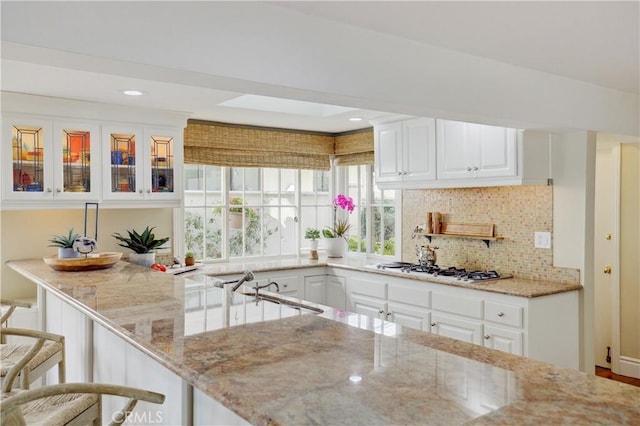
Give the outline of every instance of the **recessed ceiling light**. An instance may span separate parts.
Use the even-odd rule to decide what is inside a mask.
[[[353,117],[349,118],[349,121],[357,122],[358,121],[362,121],[363,119],[363,117]]]
[[[128,90],[123,90],[123,94],[130,96],[140,96],[144,93],[142,91],[133,89],[126,89]]]

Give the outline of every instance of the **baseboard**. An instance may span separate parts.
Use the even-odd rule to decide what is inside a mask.
[[[633,358],[624,356],[621,356],[619,364],[620,368],[620,371],[615,373],[621,375],[640,379],[640,359]]]

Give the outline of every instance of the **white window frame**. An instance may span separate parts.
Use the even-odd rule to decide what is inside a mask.
[[[372,166],[366,166],[366,177],[368,181],[366,185],[365,206],[356,206],[356,210],[353,214],[359,215],[364,208],[368,219],[366,222],[367,226],[366,235],[370,236],[365,243],[366,252],[348,252],[348,257],[359,257],[369,259],[373,261],[384,261],[397,260],[401,259],[402,207],[402,195],[399,190],[395,198],[395,238],[396,244],[394,256],[387,256],[374,253],[374,242],[372,238],[374,189],[374,176]],[[216,263],[260,258],[303,257],[308,256],[308,244],[305,244],[302,222],[299,218],[302,207],[310,207],[301,205],[302,190],[301,185],[301,174],[299,169],[296,173],[296,192],[294,197],[296,205],[296,253],[288,254],[261,255],[241,257],[230,257],[229,244],[224,244],[224,255],[219,259],[207,259],[205,263]],[[184,243],[184,230],[185,208],[190,208],[195,206],[185,206],[184,197],[180,208],[174,208],[173,213],[174,226],[173,235],[174,240],[181,243],[175,245],[175,256],[179,259],[183,258],[185,250]],[[332,167],[330,175],[329,188],[329,205],[337,194],[347,194],[348,185],[346,167]],[[230,193],[230,167],[222,167],[222,190],[223,208],[229,207]],[[224,220],[222,232],[223,240],[227,239],[228,231],[228,221]],[[264,209],[264,190],[260,188],[262,203],[260,207]],[[203,173],[204,185],[203,191],[206,191],[206,173]],[[355,230],[359,234],[360,221]],[[261,169],[261,179],[264,179],[263,170]],[[314,208],[320,208],[320,205],[315,205]],[[320,243],[322,249],[322,237]],[[283,207],[278,203],[279,208]]]

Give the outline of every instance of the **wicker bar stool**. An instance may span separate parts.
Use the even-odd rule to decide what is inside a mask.
[[[28,354],[32,354],[29,359],[17,374],[20,380],[20,388],[29,389],[32,382],[44,376],[46,372],[57,365],[58,369],[58,383],[64,383],[66,377],[64,336],[34,330],[10,328],[0,328],[0,336],[17,336],[33,338],[36,343],[0,344],[0,377],[4,388],[8,379],[8,372],[24,357]]]
[[[13,383],[22,370],[42,348],[44,339],[39,339],[32,347],[7,373],[0,397],[0,426],[31,425],[45,425],[49,426],[64,425],[102,425],[102,395],[112,395],[130,398],[123,409],[112,414],[110,425],[122,424],[129,415],[139,400],[160,404],[164,403],[165,395],[140,389],[116,385],[84,383],[59,384],[28,390],[11,388]]]
[[[28,362],[18,374],[20,378],[20,387],[27,390],[33,382],[44,375],[47,371],[57,365],[58,369],[58,383],[64,383],[66,374],[65,369],[65,351],[64,336],[33,330],[18,328],[9,328],[5,327],[8,319],[17,307],[30,307],[30,304],[0,299],[0,304],[10,306],[0,319],[0,379],[4,385],[8,371],[40,341],[39,350],[35,352]],[[29,338],[36,343],[6,343],[6,336],[16,336]]]

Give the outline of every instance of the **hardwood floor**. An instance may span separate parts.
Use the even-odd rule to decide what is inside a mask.
[[[623,376],[612,373],[610,369],[605,368],[596,366],[596,375],[602,377],[622,382],[636,386],[640,387],[640,379]]]

